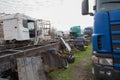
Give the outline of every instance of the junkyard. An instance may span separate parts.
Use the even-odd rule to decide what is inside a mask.
[[[0,80],[120,80],[120,35],[120,0],[24,0],[0,0]]]

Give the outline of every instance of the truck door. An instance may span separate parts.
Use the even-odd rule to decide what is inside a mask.
[[[28,23],[27,23],[29,31],[30,38],[34,38],[35,36],[35,22],[31,20],[28,20]]]
[[[18,28],[17,19],[11,19],[3,21],[3,25],[4,37],[5,40],[11,40],[16,39],[17,41],[18,37]]]

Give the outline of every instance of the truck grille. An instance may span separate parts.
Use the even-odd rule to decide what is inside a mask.
[[[114,63],[120,64],[120,59],[116,58],[114,59]]]
[[[113,64],[115,69],[117,69],[120,70],[120,24],[113,24],[111,26],[112,49],[113,49],[114,56],[117,56],[117,57],[115,57],[113,58]],[[116,55],[116,54],[118,54]],[[119,57],[118,56],[119,56]]]
[[[112,44],[113,51],[116,50],[120,50],[120,24],[113,24],[115,25],[111,25],[111,32]]]
[[[111,26],[111,30],[114,31],[120,31],[120,25],[116,24],[112,25]]]
[[[120,34],[113,34],[112,36],[112,40],[120,40]]]
[[[118,58],[114,58],[113,61],[114,65],[113,63],[115,69],[120,70],[120,66],[116,66],[115,64],[120,64],[120,59]]]
[[[120,50],[120,44],[113,44],[113,50]]]
[[[102,48],[102,41],[101,38],[102,40],[101,36],[98,36],[98,49],[101,50]]]

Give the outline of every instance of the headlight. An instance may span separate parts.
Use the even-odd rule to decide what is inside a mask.
[[[99,58],[99,64],[106,65],[111,65],[112,67],[113,63],[113,60],[109,58]]]
[[[93,54],[97,54],[97,52],[95,51],[93,51]]]
[[[92,57],[93,64],[94,63],[98,63],[99,62],[98,57],[97,58],[94,54]]]

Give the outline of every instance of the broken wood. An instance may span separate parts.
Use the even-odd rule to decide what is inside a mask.
[[[43,66],[41,58],[37,57],[28,57],[24,58],[18,58],[17,60],[18,72],[19,80],[46,80],[46,78]]]

